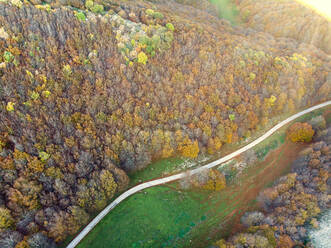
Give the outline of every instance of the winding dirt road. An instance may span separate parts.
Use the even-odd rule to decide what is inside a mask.
[[[130,196],[144,189],[163,184],[181,179],[185,177],[199,173],[204,170],[212,168],[225,162],[239,155],[252,148],[266,139],[279,129],[294,120],[306,114],[318,109],[331,105],[331,101],[328,101],[309,108],[294,115],[288,118],[276,125],[260,137],[247,145],[234,152],[215,161],[198,168],[163,178],[143,183],[133,187],[122,194],[118,197],[111,203],[92,220],[71,242],[66,248],[72,248],[76,247],[81,240],[104,218],[107,214],[121,202]]]

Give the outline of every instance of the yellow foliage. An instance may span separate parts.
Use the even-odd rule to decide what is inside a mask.
[[[26,74],[27,74],[29,78],[33,79],[34,77],[32,73],[30,71],[26,70]]]
[[[117,186],[116,182],[115,181],[111,172],[107,170],[102,170],[100,175],[101,185],[104,190],[105,190],[107,197],[109,197],[109,198],[113,196],[116,190]]]
[[[162,150],[162,158],[168,158],[172,156],[174,152],[174,149],[168,144],[164,145],[164,146]]]
[[[209,154],[213,154],[219,150],[222,146],[222,142],[221,142],[220,138],[216,137],[214,139],[210,138],[208,142],[208,148],[207,150]]]
[[[45,174],[49,177],[62,179],[64,177],[63,173],[62,173],[60,168],[56,167],[50,167],[45,170]]]
[[[232,132],[228,132],[226,135],[226,143],[230,143],[228,144],[232,143],[232,136],[233,136]]]
[[[138,63],[140,63],[146,65],[146,63],[148,59],[147,55],[143,52],[140,52],[138,55]]]
[[[28,168],[32,170],[34,172],[43,172],[44,168],[44,164],[39,160],[35,157],[32,161],[29,161],[28,166]]]
[[[195,158],[198,156],[199,152],[199,148],[198,143],[196,140],[193,142],[187,137],[178,145],[178,150],[183,157],[191,158]]]
[[[0,152],[2,152],[2,150],[5,146],[6,145],[5,142],[0,139]]]
[[[209,178],[206,184],[202,186],[204,187],[203,188],[208,190],[219,191],[225,188],[226,186],[226,181],[225,177],[222,173],[217,170],[210,170],[209,173]]]
[[[10,213],[10,210],[9,209],[0,207],[0,228],[8,228],[12,225],[14,221]]]
[[[8,102],[6,108],[7,111],[10,112],[14,111],[14,107],[15,103],[11,102]]]
[[[46,90],[42,92],[42,95],[46,98],[48,98],[50,96],[51,92],[47,90]]]

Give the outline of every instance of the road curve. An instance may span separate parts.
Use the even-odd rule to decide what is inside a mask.
[[[81,231],[70,243],[66,248],[72,248],[76,247],[81,240],[114,208],[121,202],[130,196],[144,189],[155,186],[178,180],[183,178],[189,175],[193,175],[198,173],[206,169],[209,169],[227,161],[239,155],[255,146],[270,136],[279,129],[297,118],[315,110],[331,105],[331,101],[328,101],[309,108],[294,115],[288,118],[276,125],[260,137],[247,145],[232,153],[217,160],[198,168],[185,172],[159,179],[158,179],[140,184],[128,190],[122,194],[118,197],[103,210]]]

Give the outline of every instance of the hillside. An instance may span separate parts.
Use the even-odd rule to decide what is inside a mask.
[[[237,6],[240,13],[239,15],[245,26],[253,28],[260,31],[267,32],[276,37],[283,37],[292,38],[319,48],[330,55],[331,51],[331,22],[324,16],[319,15],[315,10],[308,7],[297,1],[291,0],[239,0]]]
[[[239,26],[235,27],[207,12],[172,1],[157,1],[153,3],[142,1],[106,1],[102,2],[85,1],[52,1],[48,4],[41,4],[38,0],[30,1],[11,0],[0,3],[0,174],[0,246],[13,247],[17,244],[34,247],[43,242],[52,247],[52,241],[61,242],[69,235],[75,234],[89,219],[94,213],[102,209],[113,196],[127,187],[128,179],[126,173],[144,168],[152,161],[162,158],[180,156],[195,158],[200,154],[212,154],[227,143],[232,143],[250,136],[252,132],[265,126],[271,117],[294,112],[302,108],[330,98],[331,86],[331,60],[324,52],[293,40],[279,38]]]
[[[221,248],[230,247],[278,247],[282,248],[293,247],[296,245],[305,245],[305,247],[315,247],[309,242],[308,235],[309,229],[317,229],[320,225],[318,219],[320,213],[330,208],[330,194],[331,190],[330,183],[330,172],[331,156],[330,157],[331,132],[330,123],[323,136],[318,139],[319,141],[312,144],[306,148],[292,165],[292,172],[276,181],[273,186],[260,192],[258,199],[262,207],[261,212],[247,212],[241,217],[241,221],[246,229],[242,232],[236,234],[230,237],[227,241],[223,240],[218,241],[216,245]]]

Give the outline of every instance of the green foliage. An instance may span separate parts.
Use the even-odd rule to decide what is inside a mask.
[[[3,54],[4,61],[8,63],[13,62],[15,58],[11,52],[7,51],[6,50]]]
[[[237,6],[230,0],[209,0],[216,8],[217,11],[220,18],[223,18],[229,21],[233,24],[236,24],[237,22],[237,17],[239,13]]]
[[[37,100],[40,96],[38,92],[34,91],[32,91],[30,95],[30,96],[32,100]]]
[[[92,8],[91,9],[92,12],[97,14],[101,14],[104,10],[104,9],[103,5],[98,4],[94,4]]]
[[[46,162],[50,157],[50,154],[47,153],[43,151],[42,151],[40,152],[39,153],[39,157],[42,162]]]
[[[168,30],[173,32],[175,29],[173,24],[171,23],[167,23],[166,26]]]
[[[84,12],[79,11],[75,13],[75,17],[76,16],[78,20],[85,22],[86,21],[86,17],[84,13]]]
[[[229,119],[232,121],[236,120],[235,119],[235,114],[229,114]]]
[[[165,16],[161,13],[159,12],[155,12],[154,11],[153,18],[162,20],[164,17]]]
[[[278,140],[276,139],[274,140],[273,140],[262,148],[257,150],[255,153],[256,153],[257,157],[261,160],[263,160],[268,153],[272,150],[276,149],[278,146]]]

